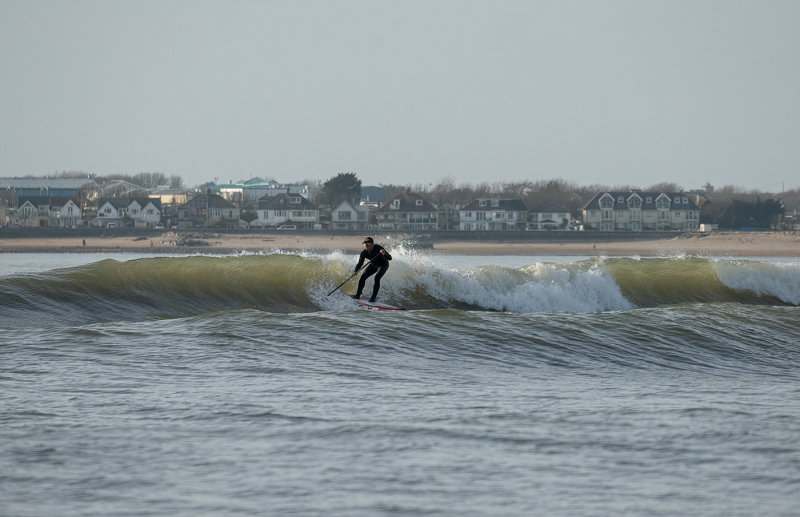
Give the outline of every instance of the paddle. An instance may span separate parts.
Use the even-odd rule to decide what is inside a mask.
[[[329,296],[332,294],[340,288],[348,281],[352,278],[356,276],[358,272],[359,272],[371,264],[375,257],[377,259],[377,255],[371,259],[358,270],[356,271],[349,277],[343,282],[330,292],[326,295]]]

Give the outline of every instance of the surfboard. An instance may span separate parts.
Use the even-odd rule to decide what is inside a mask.
[[[354,300],[355,303],[361,308],[373,310],[387,311],[396,310],[407,310],[404,308],[395,306],[387,304],[375,302],[370,302],[359,300]]]

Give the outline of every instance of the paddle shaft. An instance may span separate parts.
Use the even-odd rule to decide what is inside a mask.
[[[378,256],[372,258],[358,270],[356,271],[349,277],[343,282],[337,286],[337,287],[327,294],[328,297],[340,288],[351,279],[356,276],[356,274],[365,268],[369,265],[373,263],[371,262]]]

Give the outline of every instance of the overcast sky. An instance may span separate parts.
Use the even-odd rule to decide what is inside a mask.
[[[639,186],[671,181],[691,190],[709,182],[775,192],[800,186],[800,3],[796,0],[584,0],[402,1],[0,0],[0,176],[49,174],[67,170],[107,174],[152,171],[181,175],[189,185],[262,176],[286,182],[308,178],[325,180],[341,172],[355,172],[365,185],[435,183],[447,176],[471,184],[562,178],[580,185]]]

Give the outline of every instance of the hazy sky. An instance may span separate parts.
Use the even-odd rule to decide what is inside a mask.
[[[0,0],[0,177],[77,170],[102,174],[154,171],[182,175],[189,185],[264,176],[283,181],[329,178],[341,172],[355,172],[365,185],[435,183],[446,176],[470,184],[561,178],[581,184],[630,185],[641,187],[671,181],[691,190],[708,182],[774,191],[800,187],[800,3],[796,0],[642,0],[404,1]]]

